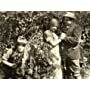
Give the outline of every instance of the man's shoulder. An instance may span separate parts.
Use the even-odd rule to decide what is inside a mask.
[[[73,24],[72,25],[73,28],[77,28],[81,29],[81,26],[78,24],[75,23]]]
[[[77,32],[82,32],[83,28],[78,24],[74,23],[75,24],[72,24],[71,28],[70,28],[73,33],[74,31]]]

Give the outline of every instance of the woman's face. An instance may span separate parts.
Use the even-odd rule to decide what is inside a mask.
[[[57,27],[51,27],[51,31],[53,31],[53,32],[57,30]]]
[[[51,27],[58,27],[59,25],[59,21],[57,19],[53,18],[51,21]]]
[[[23,52],[25,47],[25,45],[24,44],[20,44],[20,46],[19,44],[17,48],[19,52]]]

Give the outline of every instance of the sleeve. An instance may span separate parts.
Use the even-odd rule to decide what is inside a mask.
[[[44,33],[44,37],[46,42],[48,42],[52,39],[50,33],[52,33],[48,30],[47,29]]]
[[[57,35],[55,35],[57,34],[49,31],[46,31],[45,33],[46,37],[46,40],[50,45],[54,46],[58,45],[61,41],[61,39],[59,39]]]

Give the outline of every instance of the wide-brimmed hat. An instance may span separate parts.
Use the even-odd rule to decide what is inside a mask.
[[[22,44],[27,44],[27,41],[25,37],[23,36],[19,36],[17,40],[17,43]]]
[[[75,21],[76,17],[75,14],[71,12],[67,12],[64,16],[64,17],[68,17],[74,19]]]

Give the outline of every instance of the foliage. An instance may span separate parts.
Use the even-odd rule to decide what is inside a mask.
[[[49,65],[48,57],[47,53],[48,51],[47,46],[44,42],[43,35],[44,30],[49,29],[50,23],[49,24],[50,18],[54,17],[54,16],[58,18],[60,23],[59,31],[59,33],[62,28],[63,28],[61,22],[62,24],[62,17],[65,12],[66,11],[62,12],[44,12],[46,11],[40,12],[33,11],[23,12],[25,11],[17,12],[14,11],[10,12],[0,12],[0,54],[1,56],[3,52],[6,47],[12,43],[10,42],[14,42],[15,45],[16,41],[16,40],[19,35],[25,35],[26,37],[29,41],[30,46],[34,46],[33,47],[34,50],[32,50],[31,55],[33,59],[32,58],[33,62],[32,60],[33,63],[32,68],[35,67],[37,68],[34,73],[33,73],[35,77],[32,78],[42,78],[46,77],[49,78],[51,77],[47,77],[51,75],[50,71],[53,71],[54,67]],[[74,12],[76,14],[78,23],[79,23],[86,33],[87,29],[90,29],[90,12],[81,12],[78,11]],[[88,40],[88,44],[86,40],[84,44],[83,43],[83,47],[85,48],[85,55],[90,58],[89,56],[90,50],[90,43],[89,39],[90,37],[88,34],[87,40]],[[48,71],[50,73],[44,73]],[[87,49],[87,44],[88,46],[88,48]],[[42,71],[44,72],[41,72]]]

